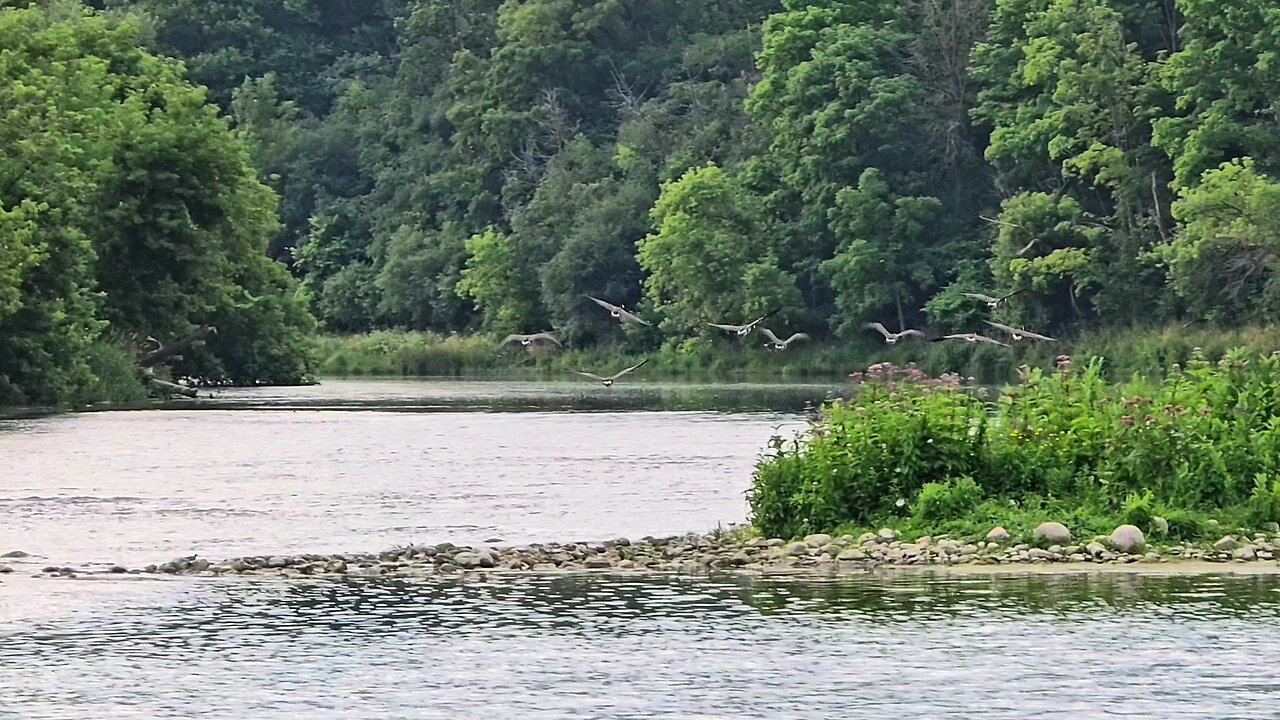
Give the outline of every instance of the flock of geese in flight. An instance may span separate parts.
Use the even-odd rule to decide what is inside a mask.
[[[785,351],[795,343],[811,339],[806,333],[796,332],[783,341],[773,330],[760,324],[778,312],[779,308],[745,324],[708,323],[713,327],[734,335],[743,341],[757,330],[766,340],[765,345],[775,351]],[[500,344],[501,348],[517,342],[524,348],[548,346],[563,349],[564,344],[549,331],[530,334],[509,334]],[[870,322],[863,327],[879,332],[887,345],[895,345],[902,340],[927,339],[926,333],[917,329],[905,329],[895,332],[879,322]],[[1056,342],[1054,338],[1038,333],[984,319],[985,324],[1006,334],[1015,342],[1027,340],[1035,341]],[[630,322],[646,326],[653,325],[625,308],[588,295],[588,299],[609,312],[611,317],[623,324]],[[1009,343],[978,333],[969,332],[948,334],[930,339],[931,342],[957,340],[971,343],[1010,347]],[[573,369],[573,373],[599,382],[606,388],[611,387],[619,380],[647,363],[647,358],[636,364],[607,376]],[[992,296],[980,293],[962,293],[967,297],[982,301],[992,310],[997,309],[1018,291],[1001,296]]]

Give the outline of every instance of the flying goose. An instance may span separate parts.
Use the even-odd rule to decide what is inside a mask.
[[[710,326],[733,333],[740,337],[744,337],[750,334],[763,320],[767,319],[782,309],[778,308],[749,323],[742,325],[715,323],[708,323]]]
[[[881,333],[884,337],[886,344],[891,345],[895,345],[900,339],[915,337],[926,337],[922,331],[914,329],[908,329],[901,332],[890,332],[881,322],[871,322],[863,326],[867,329],[874,329]]]
[[[589,295],[585,296],[603,308],[607,309],[612,317],[622,322],[629,320],[643,325],[650,326],[650,322],[644,320],[625,309],[625,307],[612,304]]]
[[[1006,343],[975,333],[961,333],[957,334],[952,334],[937,338],[932,342],[937,342],[947,340],[963,340],[970,343],[982,343],[991,344],[1003,347],[1010,347]]]
[[[576,374],[596,380],[601,382],[604,387],[611,387],[617,380],[639,368],[648,362],[648,357],[635,365],[627,368],[607,377],[584,371],[570,371]]]
[[[1013,327],[999,323],[984,320],[984,322],[990,326],[1008,333],[1014,341],[1019,341],[1026,339],[1045,341],[1052,342],[1056,342],[1056,339],[1037,333]]]
[[[784,341],[782,340],[768,328],[761,327],[758,331],[762,334],[770,341],[768,344],[773,350],[780,351],[785,351],[794,342],[811,339],[806,333],[800,332],[794,334]]]
[[[987,304],[989,308],[996,309],[1006,300],[1023,291],[1021,290],[1016,290],[1007,294],[1001,296],[995,297],[981,293],[972,293],[966,292],[961,294],[967,297],[979,300]]]
[[[510,334],[500,343],[499,347],[504,347],[513,342],[519,342],[523,347],[527,347],[541,343],[547,343],[563,349],[563,344],[553,335],[549,332],[541,332],[533,334]]]

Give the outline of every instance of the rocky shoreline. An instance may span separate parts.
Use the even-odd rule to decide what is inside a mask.
[[[1186,545],[1148,547],[1138,528],[1123,525],[1110,535],[1073,543],[1064,526],[1048,522],[1035,530],[1035,543],[1015,542],[1003,528],[994,528],[983,542],[963,542],[942,536],[903,540],[891,528],[860,536],[816,534],[792,541],[724,533],[590,543],[555,543],[514,546],[462,547],[447,543],[399,547],[377,553],[312,554],[239,557],[215,563],[192,555],[139,569],[114,566],[93,570],[46,566],[40,576],[73,577],[89,574],[193,576],[204,577],[395,577],[454,576],[472,573],[652,572],[688,574],[736,572],[760,574],[808,572],[821,573],[864,572],[878,569],[945,567],[1002,567],[1071,565],[1119,566],[1136,564],[1221,563],[1252,563],[1279,567],[1280,535],[1259,533],[1250,537],[1227,535],[1209,547]],[[0,575],[14,569],[0,565]],[[24,557],[24,553],[10,553],[8,557]]]

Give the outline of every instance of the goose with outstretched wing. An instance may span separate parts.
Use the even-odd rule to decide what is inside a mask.
[[[648,362],[648,357],[635,365],[608,376],[603,376],[590,372],[574,370],[573,373],[601,382],[604,387],[612,387],[616,381],[644,365]]]
[[[611,316],[621,322],[629,321],[648,326],[652,324],[627,310],[623,306],[615,305],[606,301],[587,295],[586,297],[601,307],[609,311]]]

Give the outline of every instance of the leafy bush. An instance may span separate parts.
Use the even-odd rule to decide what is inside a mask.
[[[990,402],[952,379],[932,380],[918,370],[879,366],[855,375],[852,397],[825,407],[821,418],[796,440],[774,442],[775,452],[759,463],[750,497],[755,520],[765,534],[790,535],[851,525],[868,526],[894,515],[896,499],[915,497],[915,518],[937,522],[970,514],[979,506],[1021,508],[1043,502],[1060,520],[1072,515],[1096,532],[1125,521],[1150,531],[1156,514],[1170,522],[1170,537],[1197,537],[1205,533],[1207,516],[1254,526],[1280,517],[1280,374],[1280,355],[1259,356],[1237,349],[1213,364],[1194,352],[1185,369],[1175,365],[1163,380],[1112,384],[1103,377],[1101,360],[1078,369],[1063,355],[1053,371],[1025,370],[1025,382]]]
[[[1248,516],[1250,521],[1257,524],[1280,521],[1280,478],[1260,473],[1255,477],[1255,486],[1248,502]]]
[[[927,483],[919,492],[913,505],[913,514],[922,520],[939,522],[966,515],[973,511],[983,500],[983,491],[969,475],[938,483]]]

